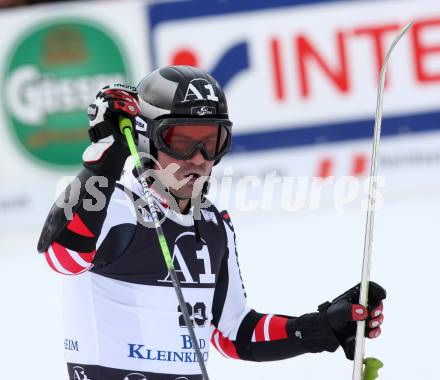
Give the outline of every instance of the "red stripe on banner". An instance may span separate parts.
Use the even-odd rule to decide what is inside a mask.
[[[234,342],[223,336],[223,334],[217,329],[215,329],[213,333],[213,338],[211,339],[214,339],[215,335],[218,335],[218,340],[221,350],[221,351],[220,351],[216,345],[217,344],[214,344],[215,348],[220,352],[222,351],[222,352],[228,356],[228,357],[236,359],[240,359],[240,357],[238,356]]]
[[[54,265],[52,261],[48,252],[47,250],[45,253],[45,257],[48,264],[51,268],[53,270],[58,273],[62,273],[58,271]]]
[[[286,330],[286,326],[288,319],[283,317],[273,316],[270,321],[269,326],[269,333],[270,341],[275,340],[285,339],[288,338],[287,332]]]
[[[255,329],[255,336],[256,342],[263,342],[265,341],[264,332],[264,323],[267,317],[267,315],[264,315],[259,321],[256,326]]]
[[[362,27],[354,29],[353,31],[355,35],[367,36],[373,44],[374,48],[376,61],[377,81],[379,78],[385,54],[385,39],[386,41],[385,35],[391,32],[396,32],[402,27],[398,24],[386,24],[384,25],[380,25],[368,27]],[[386,74],[384,87],[387,88],[389,84],[388,77],[388,73]]]
[[[271,52],[273,64],[273,72],[275,88],[275,92],[276,96],[279,101],[283,101],[285,98],[285,88],[283,78],[283,71],[281,55],[280,48],[280,41],[276,38],[272,38],[271,43]]]
[[[333,171],[333,160],[329,158],[323,158],[319,163],[317,175],[316,176],[320,178],[326,178],[330,176],[332,171]]]
[[[356,176],[360,176],[366,173],[368,158],[366,155],[362,154],[358,154],[354,156],[353,161],[353,166],[351,170],[351,175]]]
[[[80,265],[74,260],[66,249],[66,248],[55,242],[52,245],[53,250],[56,256],[56,257],[63,268],[72,273],[77,274],[83,271],[87,268]]]
[[[75,213],[71,221],[68,223],[67,228],[68,229],[73,232],[79,235],[87,237],[94,237],[93,233],[90,231],[81,219],[77,213]]]

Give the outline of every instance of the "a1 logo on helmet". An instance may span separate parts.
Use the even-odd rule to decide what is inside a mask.
[[[181,103],[185,102],[197,100],[209,100],[217,102],[219,101],[218,97],[215,95],[213,85],[207,80],[203,78],[194,78],[189,84],[184,98]],[[202,95],[202,91],[206,93]]]

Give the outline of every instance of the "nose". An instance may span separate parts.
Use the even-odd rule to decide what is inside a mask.
[[[187,160],[189,162],[193,164],[198,166],[203,164],[205,161],[205,159],[202,154],[199,148],[194,155],[194,156]]]

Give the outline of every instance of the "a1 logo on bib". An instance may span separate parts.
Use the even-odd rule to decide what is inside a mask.
[[[206,242],[202,239],[202,243],[201,248],[195,251],[195,255],[189,260],[184,258],[184,256],[188,257],[189,256],[182,253],[185,252],[184,247],[179,246],[184,243],[186,239],[195,240],[195,232],[184,232],[177,237],[174,244],[173,253],[173,257],[172,257],[175,268],[176,267],[175,271],[180,278],[181,284],[215,284],[215,275],[212,271],[211,260]],[[191,273],[190,268],[193,268],[196,261],[200,260],[203,262],[203,273]],[[169,272],[163,280],[157,280],[160,282],[171,282]]]
[[[199,100],[209,100],[213,101],[218,102],[219,100],[214,91],[213,85],[207,80],[203,78],[197,78],[192,80],[189,84],[184,98],[182,102],[194,101]]]
[[[73,370],[73,380],[92,380],[88,378],[86,372],[84,368],[80,366],[74,366],[72,370]]]

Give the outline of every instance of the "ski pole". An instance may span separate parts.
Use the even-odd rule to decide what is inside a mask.
[[[132,121],[128,118],[120,116],[119,121],[119,127],[121,132],[125,135],[131,155],[134,161],[135,166],[147,203],[148,208],[152,217],[162,253],[173,284],[184,319],[187,328],[193,344],[194,349],[204,380],[209,380],[208,374],[206,368],[203,358],[188,311],[186,305],[179,281],[177,277],[168,245],[165,237],[154,205],[154,201],[148,187],[147,181],[142,175],[142,167],[139,155],[133,139],[132,132],[133,126]]]
[[[368,288],[370,275],[373,237],[373,232],[375,209],[375,204],[377,181],[377,165],[378,161],[377,157],[380,140],[383,105],[383,95],[386,69],[388,64],[389,58],[394,48],[406,32],[412,27],[413,23],[411,22],[404,26],[400,31],[392,43],[384,59],[380,74],[378,88],[376,109],[374,131],[374,138],[370,172],[369,192],[364,244],[362,272],[362,278],[360,288],[360,294],[359,303],[367,308],[368,294]],[[361,380],[362,376],[362,368],[364,361],[365,325],[365,321],[359,321],[357,324],[353,373],[352,380]],[[366,370],[368,378],[362,380],[372,380],[371,361],[367,361],[366,367],[370,366],[370,370]],[[377,372],[378,366],[375,373],[377,378]]]

